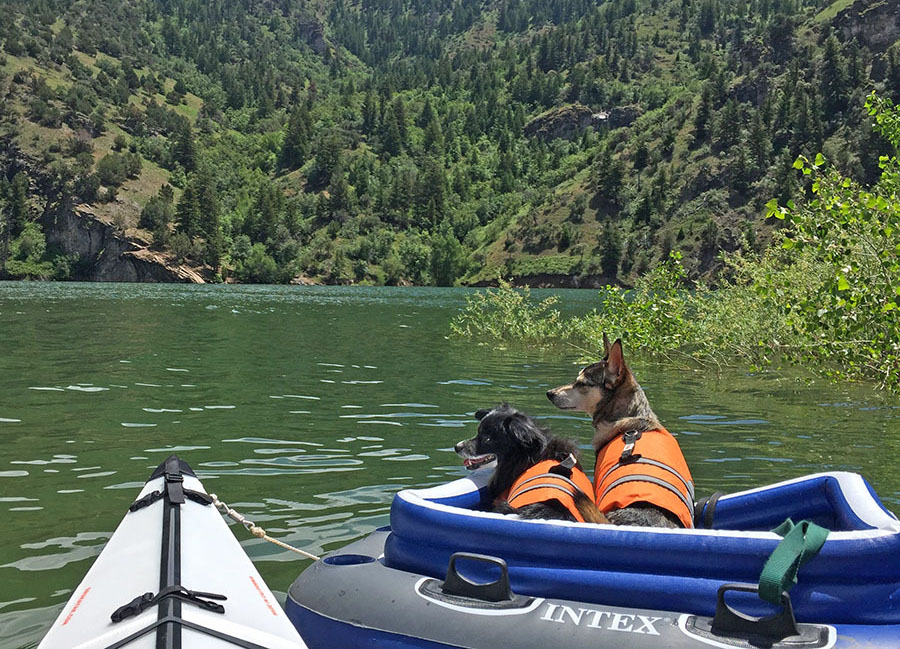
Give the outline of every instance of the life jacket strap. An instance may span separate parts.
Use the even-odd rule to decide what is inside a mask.
[[[573,496],[578,492],[582,491],[573,480],[566,476],[553,472],[549,472],[534,476],[522,482],[514,492],[510,494],[508,501],[528,491],[540,488],[555,488],[568,493]],[[570,493],[564,486],[557,483],[560,481],[567,483],[574,491]],[[533,484],[536,480],[539,484]]]
[[[690,500],[675,487],[664,480],[652,476],[636,474],[637,475],[629,475],[618,479],[612,482],[597,498],[597,502],[602,501],[609,492],[621,485],[629,482],[640,481],[652,483],[669,491],[676,496],[687,509],[688,512],[693,512],[693,502]]]
[[[574,491],[566,488],[566,487],[560,484],[546,483],[540,483],[530,486],[523,486],[515,491],[508,499],[509,502],[531,491],[541,489],[554,489],[566,494],[571,497],[575,497],[577,492],[581,491],[573,485]],[[549,476],[551,474],[544,474],[541,476],[536,476],[536,478],[545,477]],[[557,478],[561,476],[553,476]]]
[[[686,479],[672,467],[662,462],[648,458],[645,458],[639,455],[633,455],[631,462],[625,463],[620,462],[612,466],[602,477],[598,484],[602,484],[610,475],[618,469],[627,464],[635,463],[651,465],[667,471],[673,475],[685,488],[692,503],[694,499],[694,487],[692,481]],[[693,505],[689,509],[693,510]]]

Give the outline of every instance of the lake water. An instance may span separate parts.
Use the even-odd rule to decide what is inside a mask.
[[[548,388],[571,381],[579,368],[577,351],[506,349],[447,338],[449,320],[465,304],[466,289],[0,283],[0,515],[3,519],[0,564],[0,649],[35,647],[120,520],[152,469],[174,451],[189,462],[207,487],[278,538],[317,554],[337,548],[387,523],[391,498],[401,488],[437,484],[466,474],[451,447],[474,433],[474,410],[506,401],[536,416],[556,432],[581,439],[586,450],[591,434],[589,418],[555,410],[543,395]],[[631,364],[662,422],[679,437],[701,496],[715,490],[734,491],[822,470],[857,470],[869,480],[889,508],[900,509],[900,479],[895,468],[900,449],[900,402],[865,386],[835,386],[802,373],[729,371],[718,376],[638,359]],[[232,527],[270,586],[281,596],[308,561]],[[598,305],[596,291],[557,291],[564,313],[582,313]]]

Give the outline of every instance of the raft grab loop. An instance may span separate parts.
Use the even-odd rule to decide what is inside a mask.
[[[463,552],[456,552],[450,557],[446,577],[442,587],[444,593],[450,595],[493,602],[509,601],[514,599],[509,580],[508,567],[505,561],[500,558],[486,555]],[[501,574],[495,581],[484,583],[475,582],[460,574],[457,568],[457,559],[488,564],[499,568]]]
[[[783,537],[765,563],[758,584],[725,583],[718,589],[715,616],[712,621],[711,630],[718,634],[758,637],[778,640],[789,637],[802,635],[795,618],[791,601],[788,591],[797,583],[797,573],[800,567],[818,553],[830,531],[806,520],[795,525],[789,518],[772,531]],[[733,591],[754,593],[768,603],[781,606],[781,611],[770,616],[757,618],[737,611],[724,600],[727,591]]]
[[[734,609],[725,601],[725,592],[732,591],[759,593],[759,588],[756,584],[726,583],[719,587],[717,595],[716,612],[712,622],[711,629],[716,634],[724,635],[753,636],[780,640],[787,637],[801,635],[796,622],[789,594],[785,590],[782,594],[781,600],[782,610],[774,615],[759,618],[748,615]]]

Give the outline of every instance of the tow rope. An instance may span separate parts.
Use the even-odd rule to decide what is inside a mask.
[[[796,525],[789,519],[771,531],[783,537],[764,565],[759,581],[758,592],[760,598],[772,604],[781,604],[782,593],[790,590],[797,582],[797,575],[799,568],[811,559],[821,550],[829,533],[828,530],[807,520],[801,521]]]
[[[209,494],[211,501],[223,516],[227,516],[236,522],[244,526],[253,536],[265,540],[285,549],[292,551],[312,560],[317,561],[321,558],[308,552],[290,545],[279,540],[269,536],[265,529],[256,525],[224,502],[218,499],[217,494]]]

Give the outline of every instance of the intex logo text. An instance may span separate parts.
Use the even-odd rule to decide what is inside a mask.
[[[566,624],[570,622],[580,626],[584,622],[586,627],[606,630],[653,635],[660,635],[653,625],[664,618],[649,616],[634,614],[616,613],[609,611],[582,608],[574,609],[568,606],[549,603],[539,620]]]

